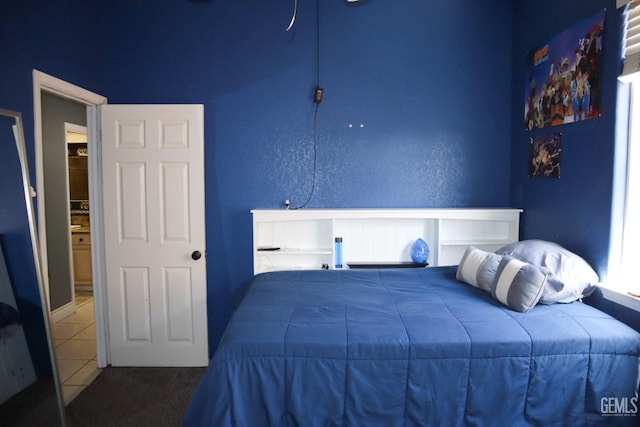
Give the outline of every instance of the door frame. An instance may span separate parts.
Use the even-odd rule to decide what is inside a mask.
[[[106,367],[109,363],[106,296],[104,266],[104,245],[103,222],[102,187],[101,175],[99,167],[99,123],[96,106],[107,103],[107,98],[103,96],[34,69],[33,73],[34,134],[37,207],[38,219],[38,237],[41,254],[41,266],[47,304],[49,299],[48,265],[44,194],[44,175],[42,125],[42,111],[41,92],[46,92],[87,106],[88,152],[89,174],[90,214],[92,228],[91,239],[92,251],[93,285],[97,353],[97,364],[100,369]]]
[[[73,255],[72,231],[70,227],[68,235],[69,235],[68,245],[69,263],[71,283],[70,283],[73,307],[75,313],[75,280],[76,282]],[[67,149],[69,145],[68,136],[68,132],[73,132],[83,134],[88,138],[88,128],[85,126],[75,124],[68,122],[64,122],[65,132],[65,141]],[[70,197],[70,190],[71,186],[69,173],[67,174],[66,185],[67,202],[66,206],[67,212],[67,218],[71,218]],[[66,161],[66,170],[70,171],[68,155],[65,159]],[[54,313],[52,313],[52,317],[54,317]]]

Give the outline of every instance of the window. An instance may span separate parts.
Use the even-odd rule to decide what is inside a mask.
[[[626,149],[626,164],[617,165],[624,168],[623,174],[624,178],[623,205],[621,212],[623,217],[620,260],[620,281],[625,284],[629,293],[640,298],[640,284],[635,266],[640,260],[640,134],[640,73],[636,73],[631,79],[629,119],[629,130],[628,143]]]
[[[640,305],[640,280],[635,267],[640,261],[640,0],[617,0],[618,7],[625,6],[625,29],[623,70],[620,79],[626,85],[621,85],[619,93],[620,103],[618,111],[618,121],[617,125],[622,132],[618,132],[616,146],[612,221],[612,239],[609,276],[611,288],[622,294],[627,293],[638,298],[631,306],[637,309]],[[618,298],[610,298],[622,303]]]

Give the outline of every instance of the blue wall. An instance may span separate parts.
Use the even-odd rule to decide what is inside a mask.
[[[1,0],[0,8],[0,108],[18,111],[23,115],[26,144],[30,161],[31,181],[35,182],[33,131],[33,92],[32,69],[36,68],[63,79],[99,92],[102,88],[101,31],[101,1],[89,2],[81,0],[45,1]],[[40,300],[33,262],[31,244],[15,144],[7,121],[2,121],[2,125],[7,127],[0,130],[0,180],[2,188],[0,192],[0,230],[8,269],[15,287],[15,293],[21,316],[25,316],[24,325],[38,377],[51,376],[51,371],[43,326]]]
[[[316,39],[317,3],[313,0],[299,0],[296,22],[290,33],[285,31],[291,16],[293,1],[217,0],[208,3],[166,2],[160,7],[157,1],[144,0],[135,2],[117,2],[109,7],[110,32],[105,69],[107,74],[105,94],[111,103],[191,102],[205,104],[207,241],[212,342],[216,342],[229,314],[229,295],[252,275],[250,208],[281,207],[287,197],[295,207],[306,202],[313,183],[314,105],[312,99],[317,80],[324,89],[324,99],[317,112],[317,178],[309,207],[392,207],[509,206],[511,97],[511,47],[512,9],[510,0],[495,1],[491,8],[472,1],[430,2],[415,0],[401,2],[371,1],[351,8],[342,0],[320,2],[320,39]],[[316,47],[319,40],[319,67]]]
[[[555,2],[551,0],[537,1],[514,2],[514,31],[513,96],[512,149],[511,203],[524,209],[521,226],[521,238],[537,238],[555,241],[584,257],[604,279],[607,271],[610,235],[617,80],[620,70],[622,14],[615,6],[615,1],[587,0]],[[606,8],[603,46],[602,73],[602,117],[530,132],[524,130],[524,105],[527,70],[527,52],[543,44],[551,38],[577,23]],[[529,136],[562,132],[561,179],[528,178]]]
[[[535,238],[555,241],[582,256],[593,266],[603,280],[607,280],[612,229],[621,227],[612,216],[612,208],[616,127],[616,109],[619,85],[617,78],[621,70],[621,47],[623,19],[622,9],[617,11],[614,0],[577,0],[558,2],[550,0],[528,0],[514,3],[513,68],[513,100],[512,144],[511,204],[524,209],[521,224],[521,239]],[[590,17],[606,8],[602,63],[602,116],[591,120],[539,130],[525,131],[523,124],[527,58],[526,52],[582,20]],[[528,178],[528,142],[531,135],[548,134],[554,132],[562,132],[562,171],[560,180]],[[640,331],[640,313],[606,300],[599,291],[586,301]]]
[[[103,62],[101,55],[102,44],[100,38],[102,27],[100,1],[88,2],[81,0],[43,1],[1,0],[0,6],[0,108],[22,112],[27,150],[30,161],[31,180],[35,183],[35,159],[33,137],[33,87],[32,72],[34,68],[96,92],[102,92]],[[23,223],[17,236],[20,245],[31,251],[28,231],[25,227],[24,210],[16,208],[7,212],[3,219],[9,223],[16,221]],[[20,253],[15,256],[9,256],[9,261],[15,271],[28,268],[30,256]],[[2,181],[2,186],[22,188],[21,175],[12,175]],[[0,156],[0,168],[6,168],[14,159],[10,157]],[[3,139],[0,144],[15,144],[12,139]]]
[[[293,30],[286,32],[294,3],[289,0],[212,0],[208,2],[140,0],[107,2],[11,0],[0,3],[0,98],[4,107],[24,111],[28,130],[32,127],[31,67],[108,96],[110,103],[200,103],[205,104],[207,248],[210,342],[215,346],[231,312],[230,295],[252,276],[250,208],[280,207],[288,197],[294,206],[305,203],[312,189],[315,141],[317,162],[315,188],[308,207],[427,207],[508,206],[524,208],[521,237],[553,239],[579,253],[600,271],[607,264],[612,177],[615,93],[620,17],[613,0],[523,1],[495,0],[489,3],[464,0],[443,2],[370,0],[351,7],[341,0],[323,0],[318,10],[316,0],[300,0]],[[530,134],[522,129],[526,51],[606,6],[603,118],[557,128],[564,134],[561,180],[532,180],[527,177],[527,145]],[[316,127],[313,91],[318,82],[324,89],[324,99],[318,108]]]

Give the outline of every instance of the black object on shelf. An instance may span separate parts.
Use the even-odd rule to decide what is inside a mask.
[[[346,264],[352,269],[380,269],[403,268],[423,268],[429,265],[429,263],[419,264],[412,262],[352,262]]]

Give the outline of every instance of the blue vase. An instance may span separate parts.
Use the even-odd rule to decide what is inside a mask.
[[[412,261],[417,264],[425,264],[429,257],[430,252],[428,244],[421,238],[418,238],[413,244],[411,248],[411,252],[410,253]]]

